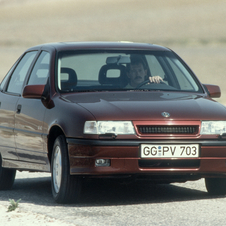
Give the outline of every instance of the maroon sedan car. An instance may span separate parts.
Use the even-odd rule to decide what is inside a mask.
[[[36,46],[29,49],[20,57],[7,74],[0,85],[0,189],[8,189],[12,187],[15,177],[16,170],[27,171],[51,172],[52,192],[55,201],[59,203],[76,202],[80,195],[82,180],[89,177],[147,179],[157,182],[181,182],[205,178],[207,191],[211,194],[226,195],[226,108],[212,99],[220,96],[220,90],[218,86],[201,84],[195,75],[182,59],[170,49],[155,45],[134,43],[86,42],[88,43],[55,43]]]

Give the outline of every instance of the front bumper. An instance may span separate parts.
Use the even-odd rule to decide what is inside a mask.
[[[107,176],[114,175],[141,175],[160,176],[187,175],[188,178],[217,177],[226,177],[226,140],[166,140],[162,141],[138,140],[140,141],[132,140],[99,140],[77,139],[67,139],[70,165],[70,171],[71,175]],[[179,159],[175,158],[165,159],[145,159],[145,160],[140,157],[140,146],[142,143],[149,144],[193,144],[195,143],[200,145],[200,154],[198,158],[188,159]],[[110,159],[111,163],[110,167],[95,167],[95,159]]]

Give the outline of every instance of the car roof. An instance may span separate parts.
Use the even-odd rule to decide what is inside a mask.
[[[55,43],[49,43],[36,46],[32,47],[27,50],[29,50],[38,49],[36,48],[49,49],[47,48],[53,49],[53,48],[58,51],[67,50],[99,50],[103,49],[114,50],[146,50],[165,51],[170,51],[168,48],[153,44],[143,43],[123,42],[59,42]]]

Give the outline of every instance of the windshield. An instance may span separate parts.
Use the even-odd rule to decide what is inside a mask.
[[[107,91],[120,90],[124,91],[133,90],[143,90],[147,91],[158,90],[176,91],[195,92],[201,92],[201,88],[195,77],[179,58],[174,53],[167,51],[138,52],[130,51],[121,52],[123,51],[87,52],[65,51],[58,54],[57,86],[60,92],[72,92]]]

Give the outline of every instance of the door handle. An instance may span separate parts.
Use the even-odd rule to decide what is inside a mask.
[[[19,114],[20,114],[22,106],[23,105],[18,104],[20,105],[17,105],[17,109],[16,113]]]

